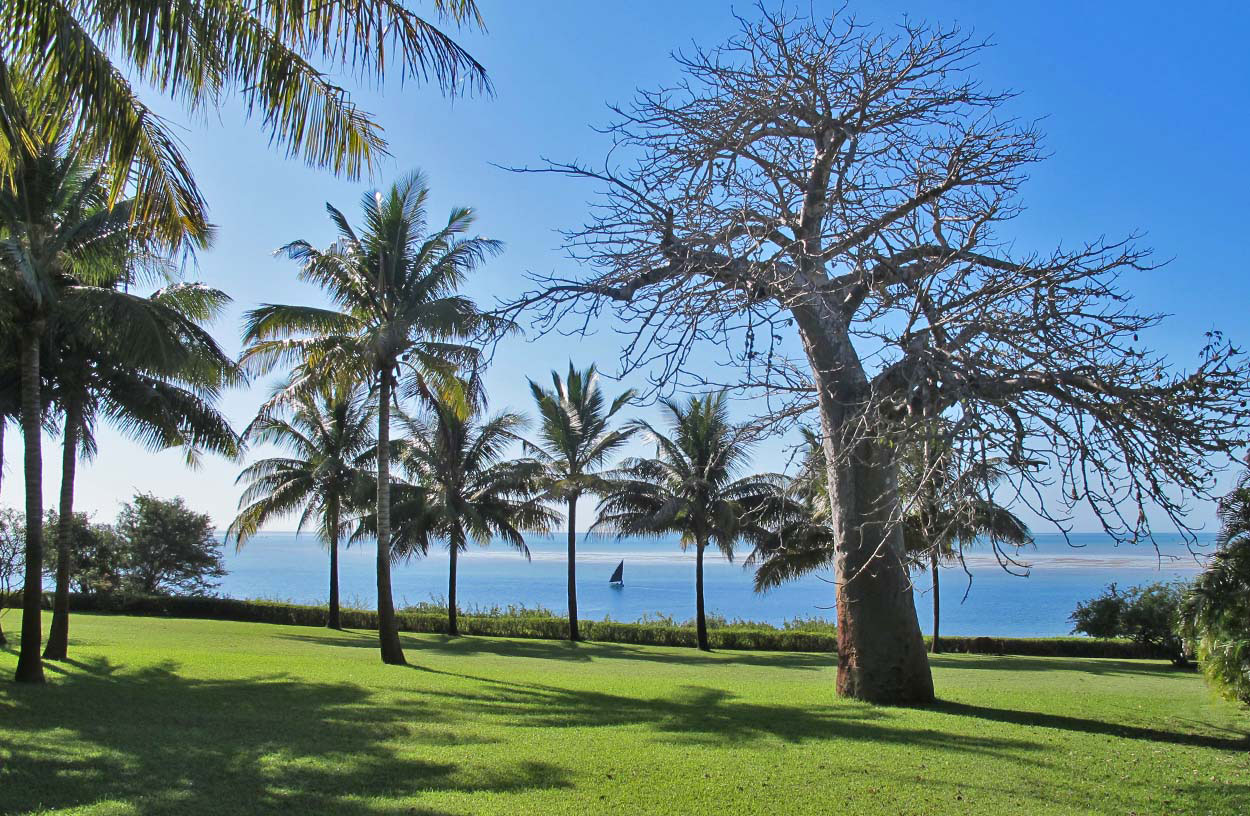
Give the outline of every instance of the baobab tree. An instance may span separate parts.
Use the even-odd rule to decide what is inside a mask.
[[[1037,128],[1003,113],[1009,95],[985,89],[972,74],[985,44],[963,31],[906,21],[888,31],[837,18],[824,20],[761,10],[722,46],[675,55],[682,78],[613,108],[612,147],[603,165],[551,162],[529,169],[587,179],[599,190],[585,224],[567,233],[567,250],[589,272],[546,276],[507,307],[547,329],[567,320],[581,326],[610,309],[633,328],[621,367],[646,367],[661,384],[693,371],[688,352],[701,340],[725,346],[742,377],[732,384],[763,389],[766,422],[818,413],[827,467],[835,548],[839,694],[881,703],[926,703],[934,692],[905,563],[897,456],[935,417],[946,416],[977,453],[1010,465],[1013,497],[1062,528],[1078,504],[1088,506],[1115,540],[1136,542],[1150,535],[1150,513],[1186,533],[1186,503],[1211,494],[1212,468],[1246,431],[1247,365],[1221,334],[1209,333],[1194,371],[1178,372],[1140,340],[1161,316],[1136,311],[1120,280],[1157,265],[1132,236],[1020,254],[1003,228],[1020,210],[1019,187],[1042,155]]]

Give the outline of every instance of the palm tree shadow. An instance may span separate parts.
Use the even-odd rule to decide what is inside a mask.
[[[48,686],[7,688],[6,728],[11,738],[0,740],[5,781],[0,796],[0,812],[21,812],[80,807],[99,801],[123,801],[139,812],[215,813],[281,810],[302,813],[369,814],[434,812],[412,807],[411,800],[429,791],[503,792],[572,786],[569,771],[552,763],[523,761],[464,771],[456,762],[427,760],[400,753],[403,747],[426,745],[432,749],[462,742],[443,714],[418,694],[405,696],[397,702],[380,702],[369,690],[348,682],[315,683],[280,674],[225,680],[183,678],[173,662],[132,670],[102,659],[49,667],[60,676]],[[405,807],[378,805],[379,798],[407,798]],[[362,801],[362,791],[378,798]]]
[[[1225,728],[1217,729],[1233,736],[1178,732],[1065,715],[987,707],[952,701],[937,701],[931,710],[957,716],[1030,727],[1045,727],[1077,732],[1227,751],[1250,752],[1250,732],[1236,732]],[[1213,727],[1198,723],[1204,729]]]
[[[413,670],[471,681],[477,688],[431,689],[424,693],[443,702],[440,706],[511,724],[545,729],[644,726],[654,732],[659,741],[697,746],[747,744],[767,737],[793,743],[842,739],[875,744],[894,743],[959,751],[974,755],[1012,754],[1019,762],[1021,752],[1042,749],[1041,745],[1027,740],[948,733],[902,725],[904,712],[844,701],[817,706],[775,704],[744,701],[727,689],[693,685],[680,686],[667,696],[651,698],[628,696],[528,682],[518,682],[413,666]]]
[[[1191,669],[1178,668],[1165,661],[1128,660],[1105,658],[1087,658],[1039,657],[1012,655],[978,655],[947,653],[929,654],[929,662],[932,667],[959,670],[1028,671],[1054,672],[1059,671],[1076,671],[1097,675],[1129,675],[1171,677],[1182,677],[1193,674]]]
[[[443,655],[467,656],[481,654],[577,662],[588,662],[598,659],[615,659],[665,663],[671,665],[711,666],[732,664],[792,669],[819,670],[830,668],[837,664],[834,655],[822,653],[778,652],[763,653],[731,650],[720,650],[707,654],[692,648],[666,647],[661,652],[654,647],[604,642],[552,640],[538,638],[422,635],[420,639],[407,633],[400,633],[404,649],[419,653],[430,651]],[[374,648],[378,646],[377,636],[364,632],[345,632],[346,636],[283,633],[275,636],[289,640],[337,647]]]

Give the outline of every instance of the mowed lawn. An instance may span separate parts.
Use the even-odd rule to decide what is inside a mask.
[[[372,634],[256,624],[78,615],[73,622],[72,663],[49,666],[50,684],[42,689],[0,683],[0,812],[147,813],[523,814],[1112,813],[1250,813],[1250,716],[1212,696],[1199,677],[1156,662],[944,655],[932,661],[941,702],[929,710],[878,708],[834,699],[832,659],[823,655],[728,652],[704,655],[692,650],[523,640],[404,636],[411,667],[385,667],[378,662]],[[0,671],[10,676],[17,656],[11,645],[0,656]]]

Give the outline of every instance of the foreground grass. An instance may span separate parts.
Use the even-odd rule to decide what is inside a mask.
[[[98,814],[295,812],[348,814],[937,813],[1246,813],[1250,798],[1250,717],[1211,696],[1196,673],[1177,673],[1161,662],[958,655],[933,659],[941,703],[928,710],[875,708],[834,699],[831,659],[811,654],[732,652],[704,655],[686,649],[417,635],[403,637],[412,667],[384,667],[377,661],[373,634],[257,624],[79,615],[74,622],[70,664],[49,664],[51,684],[41,689],[0,683],[0,813],[65,812]],[[0,673],[10,676],[17,658],[12,646],[0,653]]]

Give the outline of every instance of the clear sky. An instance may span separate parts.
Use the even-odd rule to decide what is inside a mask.
[[[991,86],[1020,91],[1012,112],[1042,120],[1052,158],[1035,168],[1023,194],[1029,209],[1012,227],[1021,245],[1041,247],[1139,231],[1170,265],[1126,282],[1144,309],[1173,315],[1149,340],[1183,366],[1192,365],[1204,331],[1214,326],[1249,344],[1250,277],[1245,259],[1250,119],[1250,13],[1240,2],[1193,4],[1138,2],[973,3],[945,2],[854,2],[848,8],[862,18],[889,25],[905,15],[973,28],[997,43],[981,61],[980,76]],[[580,224],[590,189],[572,180],[509,174],[490,165],[534,162],[541,156],[592,161],[602,156],[606,142],[589,127],[609,119],[605,103],[676,78],[670,52],[693,42],[716,45],[737,27],[727,2],[525,3],[479,0],[490,31],[459,38],[488,69],[497,89],[495,97],[447,101],[433,88],[391,81],[379,88],[362,88],[347,76],[342,81],[385,128],[392,154],[374,179],[350,183],[278,156],[234,103],[207,121],[189,121],[174,107],[157,101],[157,107],[185,127],[184,142],[220,230],[216,245],[189,275],[228,291],[236,305],[214,330],[229,350],[238,351],[239,314],[258,302],[319,302],[318,294],[296,281],[294,264],[270,257],[273,248],[299,237],[323,246],[334,238],[322,204],[330,200],[351,215],[362,192],[419,166],[432,180],[434,217],[461,203],[477,208],[481,233],[506,241],[507,253],[489,264],[468,289],[485,306],[520,290],[526,273],[568,269],[556,230]],[[186,470],[178,452],[148,453],[108,430],[101,430],[99,457],[79,469],[77,506],[106,520],[137,490],[184,497],[223,527],[232,516],[239,491],[233,484],[239,465],[211,458],[197,471]],[[487,379],[493,407],[530,408],[524,377],[545,378],[550,368],[594,362],[613,373],[620,344],[607,320],[586,340],[557,337],[516,339],[501,350]],[[227,395],[223,408],[241,428],[268,390],[260,383]],[[7,436],[3,503],[19,505],[19,441],[14,427]],[[60,454],[50,439],[45,447],[45,503],[56,500]],[[781,442],[759,448],[757,467],[778,470],[786,461]],[[1198,506],[1193,519],[1209,523],[1213,509]],[[814,2],[817,13],[828,13],[836,4]],[[1077,529],[1095,529],[1090,519],[1077,519]]]

